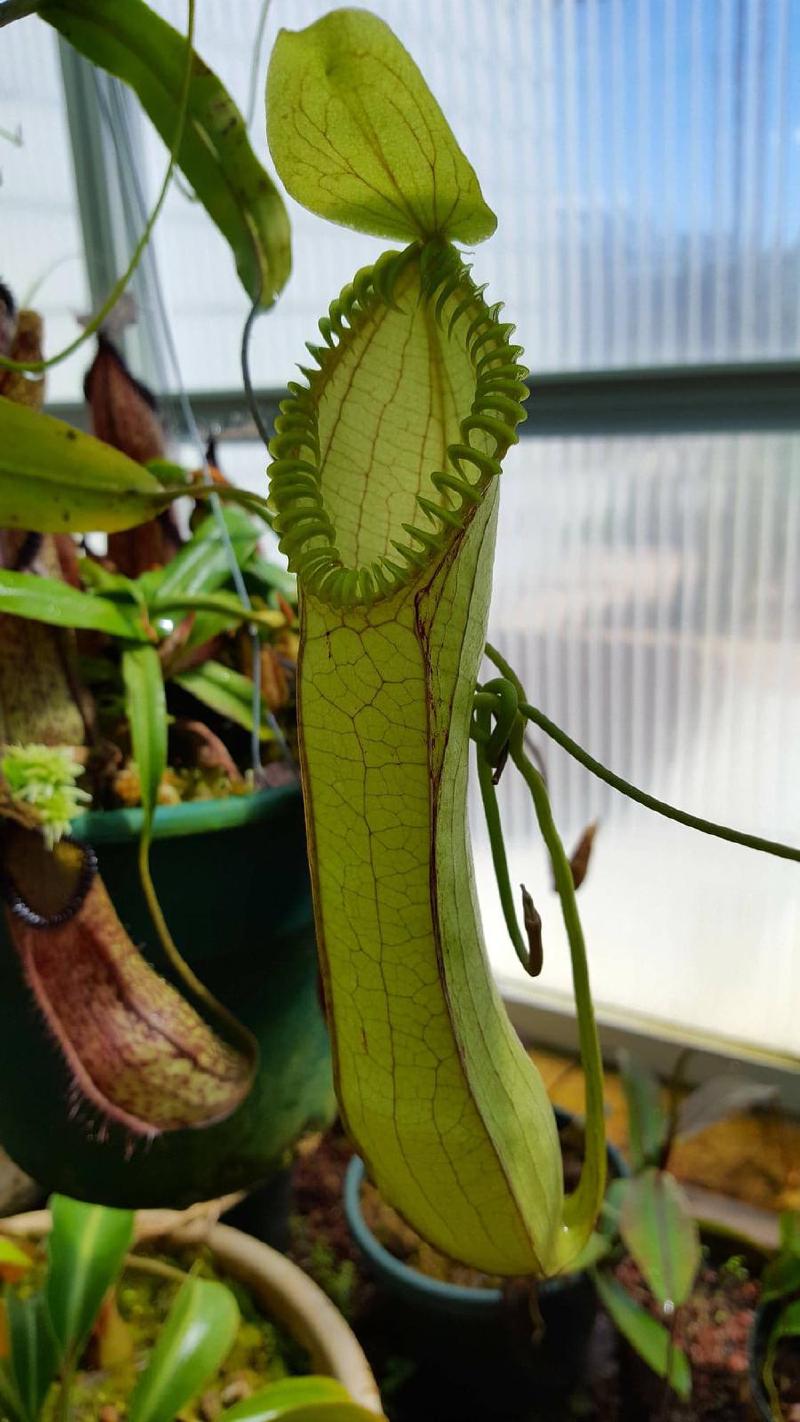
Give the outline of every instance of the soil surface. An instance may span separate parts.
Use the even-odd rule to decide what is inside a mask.
[[[521,1365],[515,1350],[516,1323],[510,1314],[499,1317],[498,1340],[485,1327],[409,1317],[407,1308],[372,1282],[348,1229],[342,1203],[343,1181],[352,1150],[340,1129],[304,1143],[293,1168],[290,1254],[334,1299],[358,1334],[380,1384],[389,1422],[571,1422],[571,1418],[598,1422],[752,1422],[759,1417],[748,1391],[747,1340],[760,1289],[741,1259],[705,1259],[693,1298],[679,1311],[675,1339],[687,1352],[692,1369],[693,1395],[688,1405],[663,1395],[663,1386],[620,1339],[589,1287],[581,1294],[576,1312],[563,1323],[556,1309],[540,1352],[548,1367]],[[467,1270],[429,1249],[369,1185],[362,1196],[368,1221],[390,1251],[433,1277],[494,1287],[497,1281]],[[787,1422],[800,1422],[800,1358],[778,1358]],[[633,1296],[657,1315],[658,1309],[631,1259],[621,1260],[616,1275]],[[578,1141],[566,1140],[569,1185],[579,1167]],[[530,1338],[525,1349],[533,1357]]]

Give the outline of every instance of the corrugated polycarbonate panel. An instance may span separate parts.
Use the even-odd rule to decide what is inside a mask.
[[[45,318],[46,354],[53,354],[67,345],[81,332],[76,317],[88,310],[89,302],[68,135],[55,34],[41,21],[32,17],[5,27],[0,35],[0,279],[8,284],[19,302],[30,298]],[[83,350],[48,372],[47,391],[53,400],[78,399],[87,356]]]
[[[768,837],[800,844],[800,436],[741,435],[523,441],[509,458],[503,489],[490,633],[523,678],[531,699],[593,755],[636,785],[692,813]],[[536,731],[532,737],[544,757],[556,819],[570,848],[591,819],[600,823],[591,870],[580,895],[597,1000],[611,1010],[650,1016],[672,1026],[784,1051],[800,1052],[800,884],[796,865],[714,840],[662,819],[620,797]],[[508,772],[500,783],[514,882],[526,882],[545,921],[545,970],[531,991],[546,998],[569,991],[569,961],[559,911],[522,783]],[[478,877],[492,960],[501,976],[524,981],[504,932],[478,805],[474,805]]]
[[[800,348],[800,8],[799,0],[373,0],[371,7],[391,24],[414,55],[437,95],[501,220],[497,235],[476,253],[476,270],[517,321],[534,371],[795,356]],[[157,246],[188,382],[194,389],[236,385],[238,335],[245,307],[226,249],[198,210],[175,192],[162,221]],[[381,244],[324,224],[292,204],[295,274],[278,309],[261,323],[255,344],[255,378],[265,386],[281,385],[330,300],[359,265],[377,255]],[[246,108],[260,0],[205,0],[198,8],[198,45]],[[301,28],[331,7],[325,0],[273,0],[267,31],[269,44],[279,25]],[[253,141],[265,156],[261,84],[267,49],[259,71]],[[148,174],[153,192],[164,160],[160,144],[147,143]],[[179,27],[186,25],[184,0],[159,0],[159,8]]]
[[[694,814],[770,838],[800,845],[800,435],[755,435],[522,440],[509,454],[503,482],[489,634],[521,675],[531,700],[600,761],[648,792]],[[597,1004],[613,1016],[653,1019],[669,1030],[781,1052],[800,1053],[800,875],[796,866],[685,829],[632,803],[595,778],[536,730],[531,732],[546,767],[555,818],[570,850],[590,820],[600,822],[590,872],[579,896]],[[509,769],[499,785],[513,884],[526,883],[544,920],[545,967],[535,982],[519,969],[502,920],[477,793],[471,807],[478,886],[490,957],[502,983],[541,1002],[572,1006],[568,948],[526,790]],[[239,484],[263,490],[263,453],[257,445],[229,444],[219,454]]]

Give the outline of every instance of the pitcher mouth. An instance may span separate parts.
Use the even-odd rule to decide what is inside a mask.
[[[456,248],[437,241],[383,254],[373,267],[361,270],[318,322],[325,346],[307,346],[317,368],[300,368],[308,383],[290,382],[271,443],[270,489],[281,546],[303,592],[334,608],[366,607],[393,596],[426,574],[467,526],[493,480],[499,475],[504,452],[517,440],[516,427],[524,418],[527,369],[518,362],[523,348],[509,343],[515,327],[499,320],[501,306],[488,307]],[[419,460],[414,468],[392,463],[391,499],[406,512],[378,515],[373,492],[372,533],[362,533],[363,502],[376,483],[371,467],[342,467],[330,472],[331,435],[323,452],[319,419],[325,398],[339,402],[335,422],[327,408],[328,426],[336,425],[352,392],[352,383],[339,395],[331,396],[337,374],[378,318],[396,326],[407,321],[409,336],[421,309],[435,338],[447,384],[447,361],[455,375],[446,392],[451,406],[447,422],[441,413],[441,467]],[[362,410],[371,397],[366,362],[375,361],[375,391],[384,374],[380,349],[370,351],[371,334],[360,363]],[[419,449],[425,448],[433,417],[430,409],[409,412]],[[348,502],[359,503],[359,532],[354,532]]]

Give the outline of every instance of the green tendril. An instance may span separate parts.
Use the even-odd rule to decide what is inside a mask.
[[[709,835],[784,859],[800,862],[800,848],[747,833],[685,812],[641,790],[615,773],[592,756],[574,741],[542,712],[528,702],[522,683],[497,649],[487,643],[486,655],[516,689],[521,715],[537,726],[589,771],[626,797],[667,818]]]

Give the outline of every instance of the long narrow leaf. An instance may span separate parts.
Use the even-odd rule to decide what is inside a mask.
[[[24,1422],[24,1410],[8,1360],[0,1361],[0,1404],[3,1416],[8,1418],[10,1422]]]
[[[658,1162],[660,1153],[668,1135],[669,1119],[661,1104],[661,1096],[658,1081],[644,1065],[626,1051],[620,1051],[619,1058],[621,1080],[628,1110],[629,1138],[629,1153],[634,1173]]]
[[[239,1320],[238,1308],[231,1292],[220,1283],[192,1278],[179,1290],[146,1368],[136,1388],[130,1404],[129,1422],[171,1422],[188,1401],[198,1393],[208,1378],[217,1370],[233,1344]]]
[[[620,1216],[620,1231],[624,1242],[659,1302],[679,1306],[689,1297],[700,1262],[700,1242],[697,1227],[690,1216],[677,1182],[665,1172],[649,1169],[628,1183]]]
[[[28,573],[0,570],[0,611],[24,618],[57,626],[97,631],[142,642],[148,641],[148,634],[143,624],[141,614],[133,605],[125,606],[102,596],[83,592],[59,580]]]
[[[222,591],[208,594],[174,595],[159,595],[152,606],[152,610],[159,613],[173,611],[184,612],[198,611],[220,613],[231,617],[236,621],[245,621],[273,629],[283,626],[285,622],[283,614],[270,609],[246,608],[235,594]]]
[[[617,1328],[649,1367],[661,1378],[666,1377],[670,1348],[670,1339],[667,1329],[635,1302],[617,1281],[600,1273],[595,1273],[595,1282],[602,1301]],[[669,1377],[670,1384],[681,1399],[685,1401],[690,1397],[692,1388],[690,1367],[685,1352],[677,1345],[673,1345]]]
[[[281,593],[288,599],[295,599],[297,595],[297,587],[295,575],[277,566],[258,554],[254,554],[248,561],[244,569],[248,577],[268,591],[276,591]]]
[[[328,1422],[380,1422],[375,1413],[368,1411],[353,1401],[343,1384],[332,1378],[312,1376],[287,1378],[273,1383],[225,1412],[225,1422],[285,1422]]]
[[[210,660],[197,669],[186,672],[174,678],[175,682],[215,712],[228,718],[245,729],[252,730],[252,684],[250,679],[220,663]],[[274,739],[274,733],[266,721],[262,721],[259,731],[260,739],[266,741]]]
[[[290,266],[290,231],[285,207],[272,180],[253,153],[242,116],[222,83],[199,56],[195,56],[189,90],[187,119],[177,162],[197,195],[231,247],[240,279],[252,301],[271,306],[289,276]],[[129,84],[164,141],[171,145],[176,131],[185,61],[185,40],[141,0],[125,0],[124,4],[109,5],[107,0],[49,0],[40,7],[41,16],[55,26],[65,38],[89,60]]]
[[[157,601],[164,598],[214,592],[230,578],[230,556],[228,542],[239,566],[248,564],[257,548],[260,535],[249,516],[239,508],[232,506],[220,511],[220,518],[213,514],[202,521],[190,540],[162,570],[145,574],[143,580],[149,594]],[[227,540],[220,525],[221,519],[227,534]]]
[[[156,648],[149,646],[124,647],[122,658],[126,711],[131,731],[133,756],[139,772],[145,826],[144,835],[148,839],[159,786],[166,765],[167,751],[167,714],[161,666]]]
[[[104,1296],[117,1277],[133,1237],[134,1217],[132,1212],[89,1204],[55,1194],[50,1201],[53,1224],[48,1240],[48,1271],[45,1289],[47,1305],[54,1333],[64,1355],[77,1356],[92,1326]]]
[[[179,491],[163,489],[158,479],[148,470],[105,443],[50,416],[0,397],[0,526],[47,532],[122,531],[154,517],[168,507]]]
[[[13,1385],[11,1395],[18,1398],[22,1415],[31,1422],[37,1422],[40,1410],[59,1368],[59,1350],[54,1336],[43,1294],[38,1294],[23,1300],[10,1290],[5,1298]]]

